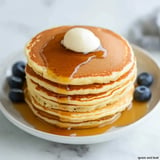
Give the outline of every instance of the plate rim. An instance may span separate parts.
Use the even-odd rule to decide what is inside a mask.
[[[4,107],[1,101],[0,104],[0,109],[4,116],[13,124],[22,130],[32,135],[40,138],[43,139],[54,142],[69,144],[91,144],[104,142],[108,140],[113,140],[111,139],[116,138],[115,136],[117,133],[118,131],[119,135],[120,135],[128,129],[129,130],[136,125],[137,125],[143,121],[147,118],[151,117],[151,115],[155,112],[160,101],[160,99],[159,99],[154,108],[148,113],[135,122],[132,123],[128,125],[120,127],[115,127],[118,129],[114,129],[101,134],[89,136],[79,136],[75,137],[58,135],[49,133],[42,131],[36,129],[24,124],[24,123],[20,121],[13,116],[6,110],[5,105]],[[133,50],[136,50],[140,52],[145,56],[151,60],[159,71],[160,71],[160,68],[159,66],[153,59],[146,50],[143,49],[133,44],[132,45]],[[158,72],[160,78],[160,72],[159,73]],[[11,57],[12,59],[14,58],[12,57]],[[7,60],[8,62],[8,59]]]

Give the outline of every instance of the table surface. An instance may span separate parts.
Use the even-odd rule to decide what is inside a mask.
[[[159,0],[152,0],[150,3],[145,0],[134,0],[132,4],[130,0],[123,0],[119,1],[113,0],[112,1],[108,0],[83,0],[79,1],[69,0],[68,1],[62,0],[36,0],[32,1],[18,0],[11,1],[7,0],[0,0],[0,58],[1,62],[7,59],[6,57],[14,53],[22,50],[27,42],[31,37],[44,29],[59,25],[78,24],[93,25],[105,27],[111,29],[120,34],[125,36],[129,28],[137,18],[150,12],[160,4]],[[110,159],[115,160],[134,160],[142,158],[160,159],[160,106],[158,106],[157,112],[154,113],[150,120],[144,123],[139,127],[134,129],[129,135],[124,135],[111,141],[98,144],[86,145],[72,145],[53,143],[30,135],[22,131],[13,125],[0,113],[0,159],[7,160],[45,160],[98,160]],[[160,54],[156,53],[151,53],[154,59],[160,64]]]

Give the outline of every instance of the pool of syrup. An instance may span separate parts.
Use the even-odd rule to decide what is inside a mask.
[[[67,136],[88,136],[100,134],[105,132],[110,129],[114,127],[119,127],[123,126],[128,125],[136,121],[145,115],[148,111],[148,103],[136,102],[134,101],[131,107],[122,112],[120,118],[111,124],[94,128],[88,129],[65,129],[59,128],[46,122],[45,122],[34,115],[26,103],[14,104],[15,109],[21,114],[25,121],[26,121],[30,124],[36,129],[41,131],[53,134]]]

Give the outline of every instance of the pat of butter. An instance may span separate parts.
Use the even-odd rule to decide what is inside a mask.
[[[62,42],[62,43],[66,48],[76,52],[84,52],[82,53],[86,54],[90,52],[93,52],[94,51],[100,47],[100,41],[94,34],[94,33],[87,29],[83,28],[73,28],[66,32],[66,35],[65,33],[64,38]]]

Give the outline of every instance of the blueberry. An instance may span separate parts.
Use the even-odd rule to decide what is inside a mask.
[[[14,89],[16,88],[12,89],[11,89],[9,93],[9,97],[12,102],[24,102],[24,94],[23,90],[19,89]]]
[[[25,63],[23,61],[20,61],[16,62],[14,65],[13,63],[12,69],[12,73],[13,75],[18,77],[25,78]]]
[[[150,74],[146,72],[142,72],[144,73],[139,74],[137,78],[137,81],[138,85],[143,85],[148,87],[151,86],[152,82],[153,84],[153,76]]]
[[[134,95],[134,99],[137,101],[141,102],[145,102],[149,100],[150,100],[151,96],[151,91],[148,87],[144,86],[139,86],[135,88]]]
[[[22,77],[11,76],[7,78],[9,87],[12,88],[22,89],[24,83],[24,79],[20,78]]]

